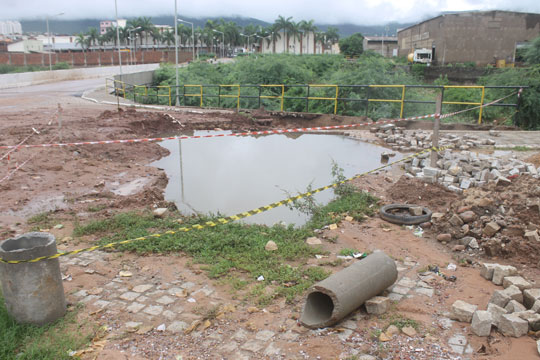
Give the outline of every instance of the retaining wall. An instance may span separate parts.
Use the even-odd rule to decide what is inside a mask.
[[[33,85],[49,82],[98,78],[112,77],[120,73],[119,66],[108,66],[106,67],[83,68],[62,70],[4,74],[0,75],[0,88],[9,88]],[[145,64],[139,65],[122,66],[122,70],[123,74],[127,74],[141,72],[152,72],[159,67],[159,64]]]

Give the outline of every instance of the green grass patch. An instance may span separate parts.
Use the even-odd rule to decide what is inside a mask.
[[[359,253],[359,251],[355,249],[344,248],[339,251],[339,255],[344,256],[352,256],[357,253]]]
[[[181,252],[190,255],[207,273],[210,278],[221,279],[238,290],[246,288],[250,284],[256,284],[251,290],[251,297],[261,304],[270,302],[277,297],[283,297],[290,301],[303,292],[314,283],[327,277],[330,273],[322,267],[305,265],[306,259],[322,252],[305,244],[305,239],[313,235],[313,231],[336,221],[336,214],[348,214],[358,219],[373,212],[372,207],[378,200],[364,192],[354,192],[340,197],[323,207],[318,208],[312,221],[301,227],[275,225],[271,227],[260,225],[249,225],[238,222],[207,228],[156,237],[123,245],[118,248],[124,251],[132,251],[140,254]],[[119,214],[111,218],[92,222],[75,228],[74,236],[99,234],[101,244],[144,236],[176,229],[180,226],[174,218],[157,219],[149,212],[141,214],[131,212]],[[214,217],[191,217],[183,220],[182,227],[217,219]],[[270,239],[278,245],[278,250],[271,252],[265,251],[265,245]],[[271,284],[274,292],[258,291]],[[261,275],[265,280],[256,281]],[[234,277],[243,280],[233,281]]]
[[[61,359],[73,359],[68,354],[69,351],[81,348],[88,344],[92,338],[93,331],[88,329],[87,324],[78,324],[76,319],[77,309],[70,311],[61,319],[49,325],[40,327],[32,325],[24,325],[16,323],[9,315],[4,305],[4,300],[0,293],[0,359],[7,360],[15,359],[19,360],[26,359],[54,360]]]
[[[400,330],[405,327],[411,327],[418,331],[419,327],[419,323],[415,320],[407,318],[404,317],[399,314],[394,314],[390,317],[390,321],[386,328],[391,325],[397,326],[396,327]]]

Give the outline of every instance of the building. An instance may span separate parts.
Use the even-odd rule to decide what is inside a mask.
[[[370,50],[380,54],[385,57],[397,56],[398,52],[398,38],[391,36],[365,36],[363,42],[363,47],[364,51]]]
[[[518,44],[531,40],[540,35],[540,14],[503,11],[475,11],[446,13],[398,31],[398,56],[405,56],[417,49],[427,48],[432,49],[434,62],[439,64],[473,62],[479,65],[507,63],[513,63],[515,59],[515,51]]]
[[[100,21],[100,35],[102,35],[106,34],[108,29],[112,27],[117,27],[117,25],[116,21],[110,20],[103,20],[105,21]],[[118,19],[118,23],[120,28],[122,28],[126,27],[127,21],[126,19]]]
[[[7,45],[8,52],[31,53],[43,53],[43,42],[39,40],[33,39],[23,39],[25,40],[16,41],[11,43]]]
[[[0,21],[0,35],[12,36],[13,35],[21,35],[22,33],[22,27],[19,21]]]

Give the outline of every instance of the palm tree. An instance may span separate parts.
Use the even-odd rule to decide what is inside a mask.
[[[75,39],[75,43],[80,45],[83,51],[84,54],[85,52],[85,47],[87,47],[89,43],[89,42],[86,37],[86,35],[82,32],[78,34],[77,35]]]
[[[153,33],[154,26],[151,20],[151,17],[139,17],[138,20],[138,26],[141,26],[140,33],[141,35],[143,31],[144,32],[145,38],[145,42],[147,49],[148,47],[148,35]]]
[[[307,47],[306,52],[309,52],[310,34],[310,33],[314,33],[317,31],[317,27],[314,24],[314,20],[304,21],[303,19],[300,23],[300,29],[304,31],[307,36]],[[313,54],[315,54],[315,50],[316,42],[315,35],[313,38]]]
[[[152,38],[154,46],[154,50],[157,42],[158,46],[162,39],[162,35],[159,29],[155,27],[153,27],[151,34],[150,34]]]
[[[339,31],[337,28],[333,27],[328,27],[325,33],[326,37],[326,41],[333,45],[339,41]]]
[[[300,30],[299,23],[295,23],[294,21],[291,21],[289,27],[289,33],[292,37],[294,42],[294,52],[296,55],[296,41],[298,37],[300,39],[300,43],[302,46],[302,33]],[[302,54],[302,48],[300,48],[300,54]]]
[[[86,34],[88,37],[88,41],[90,46],[96,45],[95,44],[98,39],[99,35],[99,34],[96,28],[94,27],[90,27],[87,32]]]
[[[162,35],[162,41],[164,41],[167,45],[168,50],[170,49],[170,45],[174,43],[175,41],[175,35],[173,31],[167,30]]]
[[[277,53],[276,52],[276,40],[281,39],[281,35],[279,33],[279,29],[276,28],[273,24],[270,28],[271,34],[271,38],[267,40],[270,41],[273,43],[273,54]]]
[[[321,54],[325,52],[323,50],[323,46],[324,44],[326,39],[326,35],[322,32],[316,32],[315,35],[315,43],[317,43],[321,44],[321,50],[320,52]]]
[[[274,24],[276,31],[280,31],[283,30],[284,34],[286,37],[287,52],[289,52],[289,32],[291,27],[292,17],[286,18],[282,17],[284,16],[279,15],[277,20],[276,20]],[[285,43],[284,45],[284,53],[285,51]]]
[[[108,28],[105,35],[106,36],[108,40],[106,41],[113,41],[115,48],[117,44],[117,40],[116,27],[112,26]]]

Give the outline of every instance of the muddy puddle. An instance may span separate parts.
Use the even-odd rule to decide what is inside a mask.
[[[334,182],[332,175],[332,165],[335,161],[344,171],[344,176],[348,177],[381,166],[381,153],[388,150],[382,147],[352,139],[339,135],[315,134],[276,135],[254,137],[228,137],[163,141],[160,145],[170,150],[170,155],[151,164],[166,171],[169,181],[165,194],[165,199],[174,202],[182,213],[219,214],[227,216],[246,211],[278,201],[305,191],[310,184],[314,189]],[[243,222],[270,225],[280,223],[302,225],[307,221],[308,216],[296,210],[291,210],[284,205],[272,210],[246,218]],[[331,189],[315,195],[316,202],[325,204],[335,196]],[[197,131],[196,135],[213,134],[217,132]],[[397,154],[391,161],[399,159],[401,155]]]

